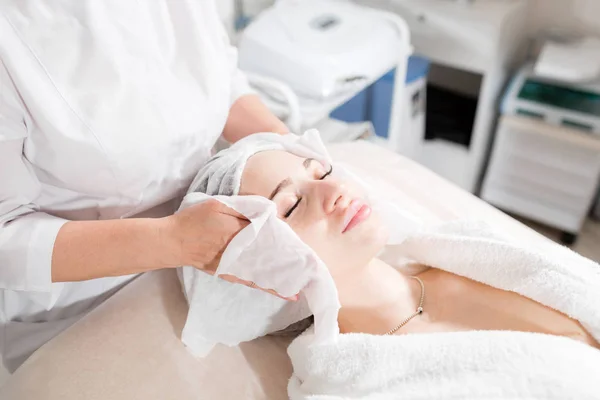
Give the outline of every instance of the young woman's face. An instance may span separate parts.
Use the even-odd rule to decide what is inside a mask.
[[[273,200],[277,205],[279,217],[286,222],[305,243],[311,247],[326,264],[334,278],[341,278],[343,274],[364,266],[383,248],[387,238],[387,232],[379,218],[364,201],[359,189],[350,182],[341,180],[331,175],[331,168],[315,160],[302,158],[283,151],[264,151],[256,154],[249,159],[243,173],[240,191],[240,195],[259,195]]]

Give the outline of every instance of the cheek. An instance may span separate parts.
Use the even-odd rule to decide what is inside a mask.
[[[326,220],[318,220],[310,223],[304,222],[289,224],[301,240],[307,245],[328,265],[335,259],[342,245],[334,236],[329,233],[329,228]]]
[[[303,242],[310,246],[312,249],[316,251],[315,246],[319,244],[322,241],[327,239],[327,227],[324,221],[314,221],[310,223],[304,221],[296,223],[294,222],[290,223],[290,226]]]
[[[377,214],[373,214],[370,218],[345,235],[330,230],[330,226],[326,220],[314,221],[310,223],[289,224],[300,239],[312,249],[327,266],[331,273],[335,277],[348,271],[366,266],[383,248],[388,239],[388,233]]]

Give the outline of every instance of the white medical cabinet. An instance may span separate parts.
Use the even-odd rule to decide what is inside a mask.
[[[520,58],[526,35],[526,1],[516,0],[479,0],[472,2],[441,0],[358,0],[359,4],[369,5],[395,13],[404,19],[409,27],[415,54],[431,60],[431,67],[427,79],[425,135],[417,135],[407,129],[397,133],[399,137],[399,151],[470,192],[478,192],[497,116],[497,103],[508,78],[511,64]]]
[[[502,105],[502,115],[497,131],[490,162],[484,182],[481,195],[483,199],[500,208],[556,228],[563,231],[562,240],[567,244],[573,243],[592,207],[597,194],[600,177],[600,84],[567,84],[537,77],[533,73],[533,69],[530,65],[522,68],[510,85]]]

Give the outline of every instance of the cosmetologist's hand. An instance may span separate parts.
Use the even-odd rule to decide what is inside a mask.
[[[208,273],[214,273],[224,250],[234,236],[250,223],[242,214],[240,214],[216,200],[209,200],[187,208],[171,216],[164,218],[162,222],[161,234],[167,249],[167,264],[174,266],[193,266]]]

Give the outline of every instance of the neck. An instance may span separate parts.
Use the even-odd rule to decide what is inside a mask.
[[[378,259],[373,259],[368,265],[350,276],[346,276],[336,281],[341,305],[338,320],[341,332],[345,333],[356,332],[374,334],[382,334],[393,328],[407,316],[413,313],[418,305],[418,301],[420,294],[420,287],[417,282],[402,274],[386,263]]]

